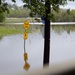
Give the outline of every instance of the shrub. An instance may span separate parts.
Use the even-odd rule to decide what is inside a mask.
[[[4,12],[0,12],[0,22],[6,21],[5,20],[5,13]]]

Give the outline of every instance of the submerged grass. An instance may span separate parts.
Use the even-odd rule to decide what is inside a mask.
[[[0,27],[0,36],[10,35],[17,34],[23,34],[24,32],[24,30],[23,25],[13,25],[15,24],[9,25],[5,23],[24,23],[27,19],[29,22],[32,21],[32,18],[7,18],[3,24],[1,22]],[[38,32],[40,30],[38,29],[42,27],[40,26],[39,26],[34,25],[30,26],[30,28],[26,31],[31,33],[32,32]]]
[[[20,23],[25,21],[27,19],[23,18],[8,18],[5,20],[6,21],[2,23],[4,24],[0,24],[0,36],[10,35],[15,34],[22,34],[24,31],[23,25],[12,25],[14,24],[10,25],[5,24],[8,23]]]
[[[25,30],[24,31],[23,25],[0,25],[0,36],[10,35],[17,34],[23,34]],[[35,32],[40,32],[41,26],[30,26],[30,27],[26,32],[30,33]]]
[[[25,31],[24,30],[22,26],[17,26],[9,25],[11,26],[7,25],[2,25],[4,26],[0,26],[0,36],[8,35],[17,34],[21,34]]]

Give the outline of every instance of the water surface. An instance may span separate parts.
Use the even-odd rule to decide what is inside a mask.
[[[13,73],[11,74],[15,73],[14,74],[21,72],[27,72],[23,69],[24,63],[23,55],[24,53],[24,47],[23,49],[24,45],[23,34],[18,34],[16,35],[1,37],[0,44],[0,74],[6,74],[4,75],[8,74]],[[51,43],[50,58],[50,65],[57,63],[67,61],[65,60],[75,59],[75,26],[52,26],[51,31],[51,41],[50,45]],[[28,62],[30,65],[30,70],[32,69],[36,69],[40,67],[42,67],[43,60],[44,44],[44,38],[43,38],[41,33],[40,32],[38,33],[29,33],[28,40],[27,38],[26,45],[26,51],[28,54],[28,58],[29,56]]]

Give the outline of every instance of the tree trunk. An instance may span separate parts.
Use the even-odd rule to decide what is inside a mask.
[[[0,6],[1,4],[1,0],[0,1]]]
[[[51,11],[50,2],[47,0],[45,3],[45,7],[49,9],[46,9],[45,11],[46,15],[45,20],[45,27],[44,32],[45,30],[44,34],[45,32],[44,38],[45,36],[44,41],[44,55],[43,66],[47,65],[45,64],[49,65],[49,61],[50,53],[50,20],[48,16],[49,13],[50,15]]]

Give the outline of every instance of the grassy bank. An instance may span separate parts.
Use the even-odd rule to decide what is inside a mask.
[[[10,25],[4,24],[7,23],[23,23],[28,19],[26,18],[5,18],[7,19],[3,22],[4,23],[0,25],[0,36],[10,35],[17,34],[22,34],[24,31],[23,25],[12,25],[14,24]]]
[[[30,17],[26,18],[6,18],[5,22],[3,23],[23,23],[27,20],[30,22],[36,22],[35,18],[31,18]],[[41,21],[40,18],[39,21]]]
[[[24,32],[24,30],[23,25],[0,25],[0,36],[10,35],[17,34],[23,34]],[[30,26],[30,28],[26,31],[29,33],[36,32],[40,32],[40,30],[41,26]]]
[[[30,22],[34,20],[31,18],[7,18],[3,24],[0,24],[0,36],[10,35],[17,34],[23,34],[24,32],[24,30],[23,25],[12,25],[14,24],[10,25],[5,24],[8,23],[23,23],[27,20]],[[34,25],[30,26],[30,28],[26,31],[29,32],[36,32],[42,27],[40,26],[35,26],[37,25],[33,26]]]
[[[26,18],[6,18],[6,19],[4,23],[24,23],[26,20]]]
[[[0,26],[0,36],[8,35],[15,34],[20,34],[18,33],[22,34],[24,31],[23,26],[16,26],[10,25],[12,26],[6,25],[2,25],[4,26]]]

